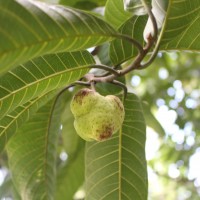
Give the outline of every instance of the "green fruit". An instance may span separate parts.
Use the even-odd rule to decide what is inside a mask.
[[[119,130],[123,122],[125,113],[124,112],[124,108],[122,103],[118,97],[111,95],[103,96],[96,92],[88,88],[84,88],[79,91],[73,98],[71,104],[71,110],[75,118],[74,125],[75,128],[80,137],[87,141],[95,140],[100,141],[105,140],[110,137]]]

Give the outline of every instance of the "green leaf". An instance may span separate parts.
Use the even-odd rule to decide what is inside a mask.
[[[183,1],[177,0],[170,0],[169,2],[169,6],[168,8],[166,21],[164,27],[161,43],[161,50],[186,50],[199,51],[200,49],[200,34],[199,36],[200,30],[199,21],[200,1],[196,0],[181,0]]]
[[[7,146],[7,151],[9,160],[9,164],[12,174],[12,178],[17,190],[21,196],[23,200],[36,200],[40,199],[42,200],[47,199],[49,200],[54,199],[55,184],[56,176],[56,150],[58,134],[60,130],[60,114],[63,108],[63,102],[57,101],[55,108],[54,106],[54,100],[49,102],[49,103],[42,107],[32,119],[21,128],[18,132],[10,141]],[[53,113],[52,112],[53,107],[55,109]]]
[[[26,121],[28,121],[37,110],[46,103],[58,93],[58,91],[53,91],[43,95],[42,95],[28,102],[23,105],[19,106],[13,111],[9,114],[3,117],[0,121],[0,152],[2,152],[2,151],[11,137],[16,133],[17,129],[21,127]]]
[[[56,196],[55,200],[61,200],[65,199],[68,200],[72,200],[75,193],[84,182],[84,151],[85,143],[79,136],[79,141],[77,146],[76,147],[76,152],[70,157],[68,159],[63,167],[59,169],[57,179],[57,185]],[[69,140],[70,142],[70,137]]]
[[[132,14],[124,10],[123,0],[107,0],[106,6],[105,9],[105,18],[113,27],[118,28],[127,20],[132,16]]]
[[[134,45],[127,41],[119,39],[117,39],[111,42],[110,51],[110,58],[114,65],[116,65],[120,64],[129,59],[137,55],[138,50],[134,46]],[[125,22],[119,29],[119,32],[123,34],[127,35],[135,39],[143,46],[143,31],[146,23],[147,17],[145,16],[135,16]]]
[[[147,169],[145,155],[146,126],[145,123],[140,102],[138,98],[133,94],[129,94],[124,102],[126,115],[125,116],[125,120],[123,124],[122,129],[118,134],[114,135],[111,139],[104,142],[88,142],[86,148],[86,200],[112,200],[121,199],[126,200],[130,199],[139,200],[147,200]]]
[[[38,96],[46,93],[52,90],[63,87],[79,79],[88,72],[87,66],[93,64],[95,62],[92,56],[87,51],[83,51],[83,52],[63,53],[44,55],[46,56],[36,58],[4,74],[0,80],[0,119],[7,114],[13,110],[17,107]]]
[[[165,131],[159,122],[152,113],[149,106],[146,102],[142,102],[142,105],[145,119],[147,126],[151,127],[155,131],[161,136],[164,137],[165,135]]]
[[[13,66],[15,66],[33,58],[48,53],[53,53],[63,51],[77,51],[101,44],[112,39],[112,35],[116,32],[104,21],[88,13],[70,8],[52,4],[47,4],[42,2],[26,0],[20,0],[16,1],[10,0],[0,0],[0,22],[1,26],[0,37],[0,72],[8,71]]]

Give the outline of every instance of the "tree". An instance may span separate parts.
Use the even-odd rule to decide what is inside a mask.
[[[189,157],[198,149],[199,141],[194,142],[188,149],[184,148],[190,135],[181,142],[183,149],[175,150],[181,144],[173,139],[173,134],[169,135],[170,130],[163,129],[159,122],[152,113],[164,104],[178,113],[176,122],[181,130],[190,126],[185,123],[191,123],[197,135],[199,131],[199,105],[197,99],[200,92],[191,95],[192,91],[199,89],[198,68],[198,56],[181,53],[173,53],[178,59],[172,63],[172,56],[162,52],[173,51],[186,51],[198,52],[200,48],[198,19],[200,2],[196,0],[176,0],[138,1],[107,0],[96,1],[92,0],[60,1],[55,4],[30,0],[0,0],[0,45],[0,148],[1,152],[0,157],[1,172],[6,171],[6,177],[0,188],[0,196],[24,200],[31,199],[76,199],[99,200],[126,199],[143,200],[147,199],[148,193],[147,163],[145,155],[146,125],[158,132],[161,142],[169,134],[168,146],[160,147],[161,156],[148,163],[151,168],[164,180],[170,183],[169,190],[177,187],[169,178],[166,169],[174,164],[178,166],[184,166],[179,177],[175,180],[184,191],[192,187],[184,173],[188,168]],[[119,97],[123,103],[125,111],[125,118],[120,130],[105,141],[94,141],[86,142],[77,135],[73,125],[74,118],[70,110],[70,103],[75,93],[83,87],[92,88],[104,96],[112,94]],[[178,102],[174,95],[177,84],[183,86],[185,97]],[[131,84],[135,77],[142,81],[140,87],[134,88]],[[174,195],[166,194],[154,198],[176,198],[180,192]],[[195,188],[191,188],[195,191],[190,195],[192,199],[199,198]],[[157,166],[158,161],[167,167],[161,171]],[[186,82],[192,83],[190,89],[186,88]],[[171,67],[175,63],[184,67]],[[156,73],[160,73],[161,80],[157,78]],[[189,68],[187,62],[194,67]],[[102,8],[106,8],[103,15]],[[188,187],[184,186],[186,182]]]

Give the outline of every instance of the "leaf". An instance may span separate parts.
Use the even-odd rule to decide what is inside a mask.
[[[53,91],[38,97],[30,101],[23,105],[19,106],[13,111],[10,114],[3,117],[0,122],[0,152],[2,152],[10,138],[16,133],[17,129],[21,127],[24,123],[30,119],[35,112],[52,98],[59,92],[57,91]]]
[[[199,51],[200,49],[200,29],[199,22],[200,14],[199,16],[200,10],[200,1],[194,0],[181,0],[183,1],[177,0],[170,0],[168,9],[167,16],[164,27],[161,43],[161,50],[184,50]]]
[[[22,63],[35,57],[49,53],[53,53],[63,51],[77,51],[101,44],[112,39],[112,35],[116,32],[106,22],[88,13],[63,6],[28,0],[15,0],[17,1],[9,0],[0,0],[0,22],[1,26],[0,37],[0,72],[6,72],[12,67]]]
[[[73,156],[68,159],[66,163],[63,167],[59,169],[57,179],[57,185],[56,196],[55,200],[61,200],[65,199],[68,200],[72,200],[75,193],[83,183],[84,181],[84,151],[85,143],[79,136],[79,142],[77,146],[76,147],[76,151]]]
[[[113,64],[116,65],[120,64],[129,59],[137,55],[138,50],[134,46],[134,45],[127,41],[119,39],[118,39],[111,41],[110,50],[110,57]],[[127,35],[135,39],[143,46],[143,32],[144,28],[147,18],[146,16],[135,16],[125,22],[119,29],[119,32],[123,34]]]
[[[131,17],[132,17],[132,14],[124,10],[123,0],[107,0],[106,6],[105,9],[105,18],[113,27],[118,28],[127,20]]]
[[[145,119],[147,126],[151,127],[155,131],[161,136],[164,137],[165,135],[165,131],[159,122],[152,113],[149,106],[146,102],[142,102],[142,105]]]
[[[4,74],[0,80],[0,108],[1,110],[0,115],[0,119],[7,114],[13,110],[17,107],[38,96],[46,93],[52,90],[66,86],[71,83],[79,79],[88,72],[87,66],[95,63],[93,58],[87,51],[83,51],[84,52],[63,53],[44,55],[46,56],[36,58]]]
[[[86,148],[86,200],[114,200],[121,199],[125,200],[129,199],[140,200],[147,200],[147,169],[145,157],[145,144],[146,136],[145,132],[146,128],[140,102],[134,94],[128,94],[128,95],[124,103],[126,113],[124,122],[120,133],[114,135],[111,139],[104,142],[95,142],[87,143]]]
[[[12,178],[17,190],[21,196],[23,200],[31,200],[44,199],[53,200],[54,198],[55,183],[56,177],[56,150],[58,134],[60,130],[60,114],[63,108],[63,101],[58,101],[55,107],[54,106],[54,100],[49,102],[49,103],[42,107],[28,123],[26,123],[10,141],[7,146],[7,151],[9,160],[9,164],[12,174]],[[55,108],[54,112],[52,113],[53,108]]]

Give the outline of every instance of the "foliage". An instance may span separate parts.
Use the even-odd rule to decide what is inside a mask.
[[[178,53],[164,53],[168,51],[200,51],[199,36],[200,30],[198,25],[200,1],[196,0],[169,0],[165,20],[157,38],[156,31],[146,44],[143,35],[143,31],[147,22],[151,1],[136,1],[130,12],[124,10],[123,0],[103,0],[99,1],[89,0],[61,0],[53,3],[49,0],[38,1],[30,0],[0,0],[0,45],[0,174],[5,174],[4,180],[0,184],[0,199],[8,197],[18,200],[51,199],[61,200],[65,199],[108,200],[124,199],[146,200],[149,192],[149,199],[198,199],[198,189],[200,182],[197,176],[191,175],[191,160],[198,152],[200,128],[199,121],[199,64],[199,56],[194,54]],[[86,142],[77,135],[73,125],[74,119],[69,108],[70,102],[73,96],[83,85],[97,90],[102,95],[112,94],[118,96],[123,102],[125,110],[125,119],[120,130],[109,139],[102,142]],[[151,160],[145,155],[146,131],[146,126],[151,127],[159,137],[154,141],[150,140],[153,136],[147,135],[148,141],[159,143],[158,154]],[[149,174],[153,171],[154,176],[159,177],[159,186],[162,192],[156,192],[152,185],[150,175],[148,185],[147,161]],[[175,117],[170,126],[163,123],[162,111]],[[169,173],[172,167],[179,174],[175,177]],[[123,97],[124,85],[128,86],[128,92],[125,98]],[[144,69],[152,63],[156,59],[150,68]],[[189,191],[188,196],[182,194]],[[169,189],[176,192],[168,193]],[[141,16],[140,11],[141,7],[143,11]]]

